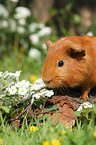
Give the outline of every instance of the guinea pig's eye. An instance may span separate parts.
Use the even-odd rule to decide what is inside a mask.
[[[61,59],[58,63],[58,67],[62,67],[64,64],[64,63]]]

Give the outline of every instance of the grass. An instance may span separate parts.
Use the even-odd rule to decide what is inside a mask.
[[[0,137],[3,141],[3,144],[9,145],[95,145],[96,143],[96,135],[94,135],[95,129],[94,125],[92,118],[89,123],[89,124],[84,123],[82,127],[80,122],[72,129],[68,128],[67,130],[64,125],[64,124],[59,121],[57,125],[52,125],[52,120],[51,122],[50,117],[47,118],[47,123],[42,124],[44,125],[39,125],[39,122],[37,118],[36,122],[36,126],[39,128],[34,133],[30,133],[30,126],[34,125],[33,124],[32,120],[29,125],[27,122],[27,119],[25,119],[23,123],[21,128],[14,126],[14,129],[10,128],[12,127],[6,123],[3,119],[1,120],[0,133]],[[52,143],[53,140],[53,144]]]
[[[5,55],[3,59],[0,60],[0,71],[1,71],[3,72],[8,70],[10,72],[16,72],[17,70],[21,70],[22,72],[20,78],[20,80],[27,79],[25,80],[30,80],[30,76],[33,75],[37,76],[38,78],[41,77],[41,68],[43,64],[44,60],[44,57],[43,57],[39,60],[32,60],[32,58],[31,58],[27,55],[23,55],[19,62],[17,62],[18,58],[19,58],[18,53],[17,51],[13,51],[9,57],[9,55]]]

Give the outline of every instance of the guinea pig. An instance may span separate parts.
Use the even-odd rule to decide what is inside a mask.
[[[82,98],[86,101],[87,100],[89,100],[88,95],[88,94],[90,91],[90,89],[96,86],[96,37],[92,36],[69,36],[60,39],[55,42],[52,43],[50,40],[46,40],[45,43],[47,47],[48,51],[48,53],[44,64],[43,65],[41,72],[41,75],[43,80],[47,87],[51,88],[68,87],[75,88],[73,87],[80,86],[82,91],[82,95],[79,97]]]

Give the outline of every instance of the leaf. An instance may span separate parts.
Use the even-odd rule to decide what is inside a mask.
[[[6,82],[7,81],[10,85],[11,81],[11,78],[7,78]]]
[[[80,116],[81,112],[82,114],[82,109],[81,111],[76,111],[73,113],[77,116]]]
[[[9,113],[10,109],[9,107],[5,106],[0,106],[0,110],[1,108],[4,112]]]
[[[0,118],[2,114],[2,113],[0,110]]]
[[[66,5],[65,9],[68,11],[70,11],[72,8],[74,4],[75,3],[71,1],[71,2]]]
[[[48,118],[48,115],[44,115],[40,117],[39,116],[39,120],[43,120],[44,118],[44,120]]]
[[[55,14],[57,12],[56,9],[51,8],[47,11],[51,14]]]
[[[5,99],[5,104],[8,105],[10,104],[10,100],[9,99]],[[6,97],[7,97],[7,96],[6,95]]]
[[[0,99],[0,108],[2,105],[2,103]]]
[[[48,108],[43,111],[45,112],[49,112],[55,110],[60,106],[58,105],[53,105],[53,106]]]
[[[41,109],[42,107],[42,102],[40,101],[34,101],[34,103],[37,107],[37,108]]]

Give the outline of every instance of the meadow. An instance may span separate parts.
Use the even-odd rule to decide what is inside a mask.
[[[36,119],[36,126],[33,126],[33,122],[31,121],[28,125],[27,120],[26,116],[23,121],[22,126],[23,127],[19,128],[14,125],[14,130],[9,124],[8,125],[4,119],[3,120],[1,115],[0,117],[0,121],[2,122],[0,126],[0,145],[4,144],[5,145],[28,145],[66,145],[84,145],[84,144],[88,145],[92,145],[96,144],[96,128],[94,123],[94,119],[90,119],[89,123],[87,122],[83,122],[83,123],[76,121],[76,126],[75,126],[71,128],[70,127],[66,129],[64,125],[64,124],[59,121],[57,125],[52,125],[52,121],[51,121],[49,116],[47,119],[47,123],[44,122],[43,125],[39,125],[39,121],[40,120]]]
[[[42,81],[41,76],[41,69],[47,55],[47,48],[44,42],[47,38],[54,42],[58,39],[69,35],[73,35],[72,31],[69,31],[68,28],[63,26],[63,19],[66,27],[70,21],[70,26],[75,26],[76,30],[75,35],[83,35],[79,32],[80,20],[80,15],[76,13],[71,13],[73,6],[72,2],[69,2],[66,6],[64,10],[62,9],[58,11],[54,9],[49,10],[50,18],[55,19],[56,23],[51,19],[48,20],[44,23],[40,23],[31,12],[30,8],[23,6],[17,6],[18,0],[6,0],[6,3],[0,3],[0,145],[96,145],[96,104],[87,103],[82,105],[75,113],[77,117],[74,124],[70,125],[66,128],[64,124],[59,120],[56,125],[53,123],[54,118],[51,118],[51,116],[45,114],[44,111],[47,102],[54,94],[53,90],[49,90],[45,89],[45,85]],[[92,22],[92,26],[83,30],[84,35],[96,35],[96,19],[94,18]],[[46,109],[47,112],[54,111],[58,114],[58,105],[54,105]],[[35,115],[35,112],[41,110],[42,116]]]

